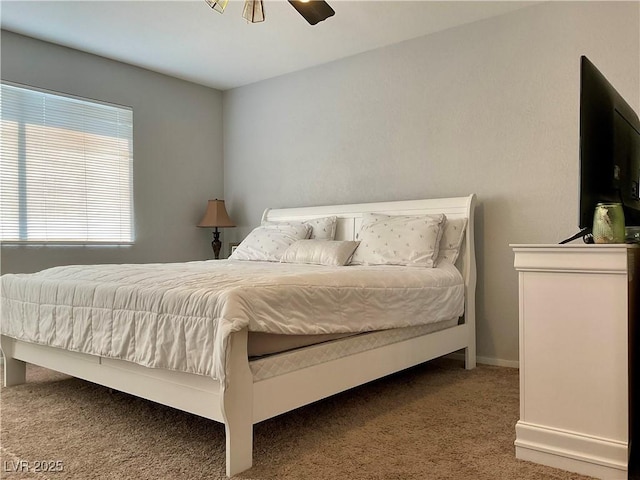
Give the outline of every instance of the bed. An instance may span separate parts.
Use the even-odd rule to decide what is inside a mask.
[[[84,295],[81,287],[92,283],[82,267],[61,267],[45,274],[54,278],[35,287],[31,275],[3,278],[3,318],[0,344],[4,358],[4,382],[7,387],[25,382],[26,362],[39,365],[223,423],[226,435],[226,472],[229,477],[252,467],[253,425],[301,406],[438,357],[464,350],[465,369],[475,368],[475,299],[476,271],[474,247],[474,194],[465,197],[265,210],[261,225],[297,224],[330,217],[335,218],[332,236],[336,244],[357,240],[363,246],[365,228],[371,217],[390,218],[444,215],[451,226],[455,220],[464,220],[465,227],[452,262],[438,259],[439,267],[430,269],[395,266],[350,265],[346,266],[285,264],[277,262],[245,262],[241,257],[230,260],[148,267],[160,271],[171,270],[179,279],[180,288],[172,287],[161,293],[162,302],[180,297],[188,299],[179,312],[185,326],[173,336],[183,338],[186,331],[196,332],[196,341],[172,342],[159,314],[153,324],[137,319],[135,329],[126,322],[114,323],[132,333],[119,333],[112,324],[108,342],[102,341],[96,326],[97,309],[86,315],[92,327],[82,334],[82,315],[77,313],[65,337],[63,323],[48,331],[45,320],[27,328],[32,298],[21,302],[18,312],[11,298],[33,290],[41,300],[40,312],[50,307],[55,313],[45,318],[63,317],[60,305],[49,306],[44,285],[54,285],[53,298],[63,298],[67,282],[76,281],[76,285],[67,289],[76,302],[86,295],[95,305],[96,291],[106,292],[105,282]],[[252,352],[259,335],[290,339],[300,337],[304,341],[289,348]],[[143,266],[100,266],[97,274],[101,279],[117,270],[144,291],[144,280],[135,273]],[[140,293],[130,293],[125,285],[117,284],[112,293],[101,295],[114,301],[123,296],[129,304],[156,304]],[[426,269],[447,279],[461,277],[449,286],[425,289],[420,283]],[[136,349],[136,338],[153,330],[154,345]],[[218,285],[224,276],[231,286],[213,295],[205,284]],[[433,291],[446,291],[454,305],[448,311]],[[198,318],[214,332],[200,329],[191,319]],[[195,298],[215,298],[195,308]],[[220,298],[234,309],[220,311]],[[362,316],[363,322],[351,326],[349,319]],[[176,353],[182,348],[189,352],[186,360]],[[206,316],[230,320],[211,323]],[[77,345],[90,343],[93,347],[81,348]],[[163,283],[150,276],[148,282]]]

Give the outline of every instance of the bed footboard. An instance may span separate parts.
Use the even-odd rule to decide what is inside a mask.
[[[5,387],[22,384],[26,382],[26,362],[14,358],[13,353],[13,344],[8,337],[0,336],[0,345],[3,355],[3,381]]]
[[[41,345],[27,343],[2,335],[0,339],[0,345],[4,358],[4,386],[13,386],[26,382],[26,364],[31,363],[128,393],[224,423],[226,436],[226,475],[232,476],[250,468],[252,464],[253,442],[253,406],[254,400],[252,375],[249,366],[247,352],[247,331],[243,330],[230,335],[229,374],[230,382],[226,388],[221,388],[219,382],[207,377],[157,369],[150,369],[125,361],[98,357]]]
[[[221,408],[224,419],[226,438],[226,474],[230,477],[252,467],[253,443],[253,377],[249,367],[247,348],[248,330],[244,329],[238,332],[232,333],[230,339],[228,364],[229,380],[227,386],[223,388],[221,399]]]

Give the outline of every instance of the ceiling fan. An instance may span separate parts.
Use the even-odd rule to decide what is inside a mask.
[[[333,9],[325,0],[287,0],[305,19],[311,25],[315,25],[320,22],[325,20],[336,13]],[[243,16],[249,23],[257,23],[265,20],[263,0],[245,0],[243,12]],[[204,0],[210,7],[222,14],[229,0]]]

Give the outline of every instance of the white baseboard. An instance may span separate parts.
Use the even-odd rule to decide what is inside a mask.
[[[483,364],[487,365],[514,368],[519,369],[519,362],[511,360],[498,359],[490,357],[477,356],[475,361],[479,364]],[[459,360],[464,360],[464,353],[452,353],[446,357],[453,358]]]

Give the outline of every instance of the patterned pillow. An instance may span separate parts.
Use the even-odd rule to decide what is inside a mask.
[[[442,214],[413,216],[402,215],[394,216],[375,214],[364,214],[363,219],[363,225],[356,239],[361,242],[353,256],[351,264],[364,265],[382,265],[387,264],[426,267],[433,267],[438,255],[439,243],[441,238],[446,217]]]
[[[312,228],[310,239],[321,240],[334,240],[336,231],[337,220],[337,216],[331,216],[329,217],[325,217],[313,219],[303,222],[303,223],[311,226]]]
[[[439,249],[438,262],[441,259],[445,259],[455,264],[464,238],[464,234],[467,223],[467,218],[461,218],[451,219],[447,218]]]
[[[281,260],[284,263],[298,263],[324,265],[339,266],[346,265],[357,247],[359,242],[355,241],[343,241],[311,240],[299,240],[291,245],[285,252]]]
[[[311,227],[303,224],[295,225],[283,224],[279,225],[265,225],[255,228],[238,246],[229,258],[237,260],[269,261],[278,262],[284,253],[290,245],[299,240],[307,238],[309,234]]]
[[[337,220],[337,216],[332,216],[328,217],[324,217],[312,219],[303,222],[291,221],[277,222],[279,221],[266,221],[262,222],[262,225],[299,225],[301,224],[308,225],[312,228],[309,239],[322,240],[334,240],[336,231]]]

